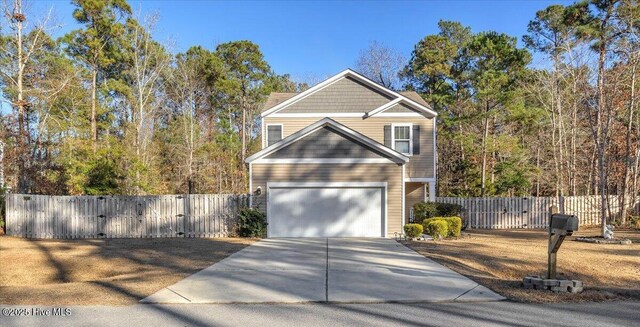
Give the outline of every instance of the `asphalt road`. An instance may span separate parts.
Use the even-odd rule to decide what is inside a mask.
[[[640,302],[609,302],[603,303],[539,305],[504,302],[453,303],[379,304],[186,304],[150,305],[145,304],[119,307],[102,307],[98,306],[70,307],[70,316],[41,316],[15,317],[0,316],[0,326],[202,326],[395,326],[404,325],[437,326],[634,326],[640,325]],[[1,306],[5,314],[7,309],[32,307]],[[39,309],[51,309],[39,305]]]

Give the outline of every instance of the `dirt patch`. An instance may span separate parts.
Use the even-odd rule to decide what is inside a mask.
[[[153,293],[221,260],[255,241],[251,239],[225,238],[215,239],[185,238],[145,239],[57,240],[31,240],[3,235],[0,239],[0,304],[45,305],[123,305],[132,304]]]
[[[467,236],[459,239],[424,242],[416,242],[410,241],[405,244],[422,254],[490,288],[498,293],[515,301],[543,303],[556,302],[575,302],[621,300],[640,300],[640,231],[626,230],[616,230],[616,237],[629,238],[635,243],[628,245],[614,245],[585,243],[575,241],[576,237],[598,234],[597,228],[583,228],[581,231],[566,239],[558,254],[558,276],[562,278],[582,280],[586,286],[584,292],[577,295],[564,294],[538,290],[526,290],[521,287],[522,278],[527,275],[545,275],[547,262],[547,232],[539,230],[470,230]]]

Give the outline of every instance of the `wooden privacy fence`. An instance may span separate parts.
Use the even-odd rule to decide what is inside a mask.
[[[437,197],[436,202],[459,204],[465,208],[465,216],[471,228],[494,229],[521,228],[547,228],[549,208],[552,204],[558,206],[560,213],[576,215],[579,219],[580,225],[599,225],[601,220],[600,216],[601,200],[600,196],[566,196],[564,197],[512,197],[504,198],[494,197],[472,198],[446,197]],[[620,202],[621,196],[608,196],[611,216],[619,216],[621,209]],[[637,213],[640,205],[640,198],[627,198],[627,206]]]
[[[225,237],[231,233],[237,221],[238,210],[249,205],[249,195],[216,194],[143,196],[63,196],[7,194],[6,229],[8,235],[32,238],[136,238],[159,237]]]

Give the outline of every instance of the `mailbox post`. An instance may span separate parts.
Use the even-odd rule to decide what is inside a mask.
[[[551,206],[549,216],[549,231],[548,254],[548,260],[547,279],[556,279],[557,256],[557,252],[566,237],[572,235],[573,232],[578,230],[579,225],[578,218],[573,215],[558,214],[558,208],[555,206]]]
[[[555,205],[549,208],[548,265],[546,278],[537,275],[527,276],[523,278],[523,287],[527,289],[539,289],[550,290],[554,292],[559,292],[580,293],[583,289],[583,282],[576,280],[556,279],[557,252],[566,237],[572,235],[573,232],[578,230],[579,221],[577,217],[572,215],[558,214],[558,209]]]

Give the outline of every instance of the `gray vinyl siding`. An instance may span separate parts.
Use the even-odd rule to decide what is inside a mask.
[[[396,123],[411,123],[420,125],[420,154],[411,156],[409,161],[406,166],[406,177],[419,178],[434,178],[434,133],[434,119],[421,117],[394,117],[374,116],[366,119],[356,117],[330,117],[334,120],[368,137],[381,144],[384,144],[384,126]],[[323,118],[316,117],[294,118],[275,118],[267,116],[263,120],[263,124],[278,123],[283,123],[283,137],[286,137]]]
[[[389,158],[389,155],[368,148],[340,134],[336,131],[328,127],[324,127],[309,135],[265,157],[269,159],[321,158],[377,158],[382,157]]]
[[[267,182],[387,182],[387,231],[389,236],[393,236],[393,232],[401,232],[402,214],[402,167],[393,163],[385,164],[264,164],[252,163],[252,186],[254,190],[260,187],[263,191],[261,195],[254,198],[253,205],[266,211],[266,202]]]
[[[349,77],[345,77],[300,100],[277,112],[279,113],[339,113],[368,112],[388,102],[394,98],[385,94]]]

